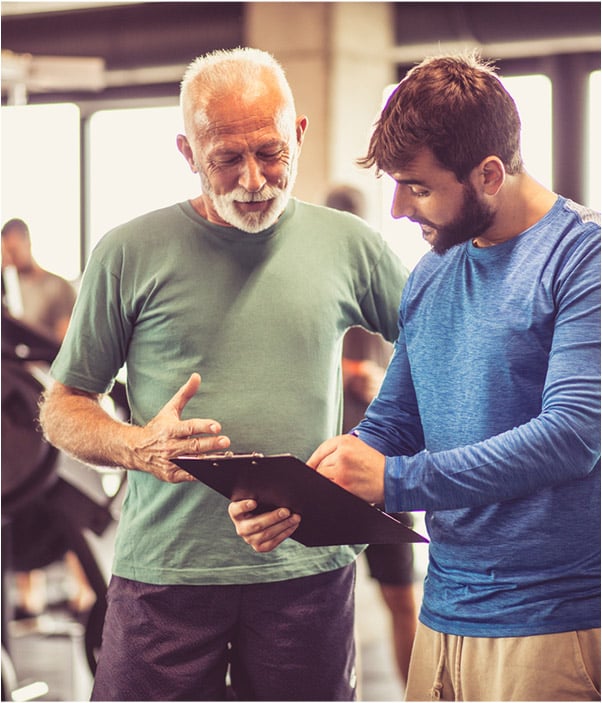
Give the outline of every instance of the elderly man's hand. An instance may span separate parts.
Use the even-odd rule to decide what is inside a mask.
[[[228,509],[229,514],[235,526],[238,535],[257,552],[269,552],[276,548],[296,530],[302,518],[298,515],[285,508],[280,508],[273,511],[260,514],[254,514],[257,504],[254,500],[246,499],[244,500],[231,502]]]
[[[130,443],[131,458],[128,468],[133,468],[151,473],[161,480],[172,483],[198,480],[170,460],[183,455],[190,456],[224,450],[230,446],[230,438],[220,435],[221,426],[216,420],[195,418],[186,420],[181,420],[181,414],[185,406],[198,390],[201,383],[201,377],[195,372],[146,426],[131,429],[136,432],[134,441]]]

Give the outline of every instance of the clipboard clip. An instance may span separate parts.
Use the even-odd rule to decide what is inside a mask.
[[[264,458],[264,454],[259,452],[245,453],[236,453],[232,451],[225,451],[227,452],[212,454],[208,454],[202,455],[202,458],[212,461],[212,466],[217,468],[220,466],[220,462],[229,459],[250,459],[252,464],[254,463],[254,459]]]
[[[220,453],[199,455],[199,458],[208,459],[241,458],[245,459],[252,458],[263,458],[265,455],[259,452],[245,453],[236,453],[232,451],[227,451]]]

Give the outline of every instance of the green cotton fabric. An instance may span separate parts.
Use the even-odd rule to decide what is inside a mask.
[[[182,416],[218,419],[235,452],[292,453],[306,460],[322,441],[340,431],[342,413],[341,352],[343,333],[352,325],[362,325],[394,341],[397,335],[397,311],[407,272],[378,234],[357,217],[292,199],[276,225],[256,235],[206,222],[187,201],[143,216],[108,233],[93,252],[85,272],[68,334],[51,371],[61,383],[98,394],[108,391],[121,368],[126,364],[127,390],[133,424],[147,424],[195,370],[203,376],[200,390],[185,408]],[[352,562],[361,546],[307,548],[289,539],[270,554],[257,554],[237,536],[227,512],[228,501],[201,483],[167,484],[144,472],[130,471],[116,542],[113,572],[122,577],[155,584],[233,584],[284,580],[335,569]]]

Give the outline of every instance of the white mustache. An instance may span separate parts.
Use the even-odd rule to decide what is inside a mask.
[[[227,195],[231,201],[242,202],[262,202],[274,199],[281,192],[280,189],[265,185],[259,192],[249,192],[239,187]]]

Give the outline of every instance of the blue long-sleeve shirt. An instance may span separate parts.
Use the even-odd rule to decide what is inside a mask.
[[[386,509],[390,511],[425,510],[431,546],[420,621],[435,630],[465,636],[522,636],[600,627],[600,227],[598,215],[560,196],[550,212],[531,228],[511,240],[489,248],[475,248],[470,242],[453,248],[444,255],[427,254],[412,273],[404,292],[399,314],[400,334],[383,386],[358,429],[360,438],[386,455],[385,480]]]

